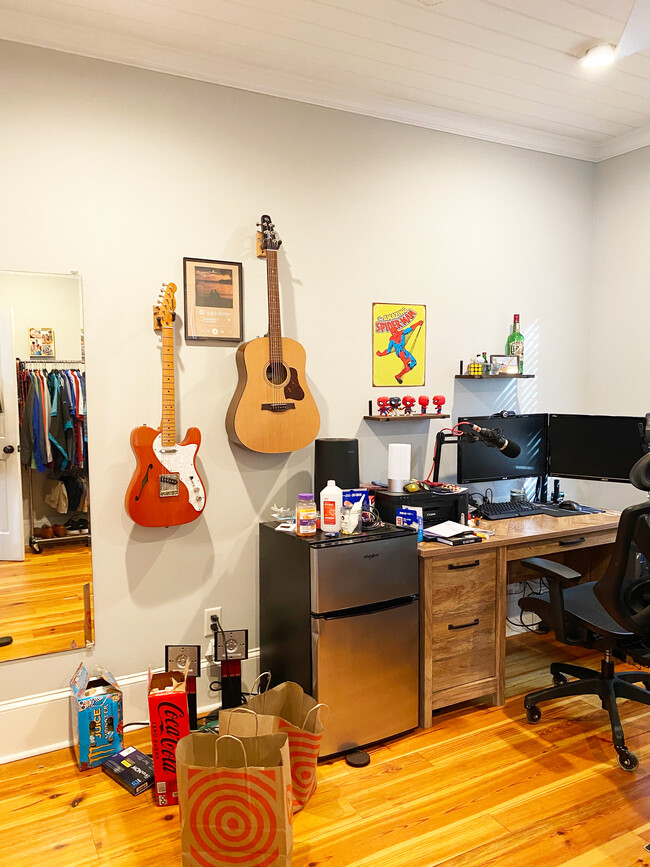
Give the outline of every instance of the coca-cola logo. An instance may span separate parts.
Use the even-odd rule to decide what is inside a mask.
[[[161,702],[158,706],[158,729],[159,733],[158,742],[162,767],[165,772],[175,775],[176,769],[175,747],[181,735],[179,721],[185,717],[184,710],[169,702]]]

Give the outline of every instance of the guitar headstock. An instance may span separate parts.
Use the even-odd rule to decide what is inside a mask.
[[[159,331],[164,326],[171,326],[175,319],[175,309],[176,305],[175,298],[175,293],[177,288],[174,283],[167,283],[162,286],[158,300],[158,304],[154,306],[153,310],[154,318],[154,330]]]
[[[270,215],[262,215],[259,225],[260,226],[261,244],[262,250],[278,250],[282,243],[281,239],[279,239],[275,231],[275,226],[271,221]]]

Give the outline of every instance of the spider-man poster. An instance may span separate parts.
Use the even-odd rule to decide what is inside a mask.
[[[373,303],[373,386],[385,387],[390,386],[423,386],[425,381],[426,305],[414,305]]]

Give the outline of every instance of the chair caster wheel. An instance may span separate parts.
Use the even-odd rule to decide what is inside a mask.
[[[529,723],[534,724],[538,722],[541,718],[542,713],[539,707],[534,705],[529,708],[526,708],[526,713],[527,719]]]
[[[563,674],[560,673],[553,675],[553,686],[559,686],[567,683],[568,681],[567,677]]]
[[[638,759],[635,754],[634,754],[625,747],[615,747],[618,755],[618,761],[621,768],[627,771],[633,771],[638,767],[639,763]]]

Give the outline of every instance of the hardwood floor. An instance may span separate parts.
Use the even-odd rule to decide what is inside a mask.
[[[294,817],[294,864],[303,867],[524,867],[621,867],[650,865],[650,853],[643,848],[650,843],[650,709],[624,701],[619,704],[628,745],[639,757],[640,767],[634,774],[620,770],[611,742],[607,717],[596,698],[571,699],[545,706],[540,724],[527,725],[520,696],[526,691],[550,683],[547,666],[552,659],[580,658],[582,663],[598,663],[598,656],[562,646],[535,634],[508,639],[508,701],[503,709],[475,703],[436,713],[433,728],[419,731],[371,750],[371,765],[356,771],[339,759],[319,765],[319,787],[303,812]],[[0,767],[0,863],[15,867],[97,865],[136,867],[180,865],[178,808],[155,808],[150,792],[133,798],[98,769],[77,773],[70,751],[64,750]],[[126,735],[127,743],[147,748],[147,729]]]
[[[50,545],[43,544],[40,555],[28,550],[23,562],[0,561],[0,636],[11,635],[14,643],[0,649],[0,661],[18,659],[85,646],[87,632],[92,638],[92,614],[87,618],[84,585],[90,585],[88,596],[92,599],[92,572],[90,547],[82,541],[71,542],[66,541]]]

